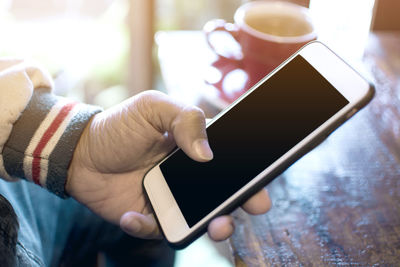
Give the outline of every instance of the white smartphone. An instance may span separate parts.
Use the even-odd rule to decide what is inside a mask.
[[[144,177],[143,185],[161,228],[169,244],[175,248],[182,248],[186,246],[206,231],[208,223],[217,216],[230,213],[260,189],[271,181],[302,156],[321,142],[333,131],[369,102],[374,94],[373,86],[322,43],[315,41],[303,47],[213,119],[207,126],[208,140],[215,156],[210,162],[202,163],[191,160],[182,150],[177,149],[150,170]]]

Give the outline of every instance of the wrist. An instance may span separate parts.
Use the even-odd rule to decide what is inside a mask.
[[[70,196],[74,196],[74,189],[77,183],[79,183],[79,177],[81,177],[87,168],[85,168],[85,162],[90,159],[88,152],[88,141],[90,134],[89,134],[92,121],[95,116],[93,116],[88,122],[86,126],[83,130],[77,143],[72,156],[68,169],[67,176],[65,184],[65,192]]]

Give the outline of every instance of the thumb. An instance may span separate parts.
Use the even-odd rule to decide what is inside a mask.
[[[193,106],[184,106],[174,101],[166,95],[161,93],[151,92],[147,98],[152,104],[148,105],[151,110],[152,117],[146,120],[161,132],[167,132],[172,134],[176,143],[188,156],[197,161],[201,161],[202,162],[211,160],[213,158],[213,154],[208,142],[206,130],[206,123],[204,114],[202,110]]]
[[[179,113],[172,121],[171,126],[171,131],[178,146],[190,157],[195,160],[200,161],[208,161],[213,158],[213,154],[211,149],[209,145],[206,130],[206,124],[204,114],[199,108],[195,107],[186,107],[181,109]]]

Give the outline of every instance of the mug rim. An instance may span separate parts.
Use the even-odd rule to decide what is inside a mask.
[[[274,42],[279,43],[301,43],[313,40],[317,37],[316,30],[311,18],[309,10],[305,7],[292,3],[288,2],[276,1],[253,1],[240,6],[235,13],[234,18],[235,24],[249,34],[256,37],[260,39]],[[306,34],[297,36],[279,36],[266,33],[257,30],[251,27],[246,23],[244,18],[246,13],[250,8],[254,8],[256,6],[272,6],[275,8],[289,7],[292,11],[296,10],[299,15],[301,13],[307,20],[312,29],[313,30]]]

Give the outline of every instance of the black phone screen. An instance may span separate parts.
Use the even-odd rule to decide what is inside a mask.
[[[182,150],[177,151],[159,166],[171,191],[190,228],[222,203],[317,128],[341,109],[349,102],[315,69],[299,54],[291,61],[206,129],[214,157],[211,161],[204,163],[197,162],[189,158]]]

